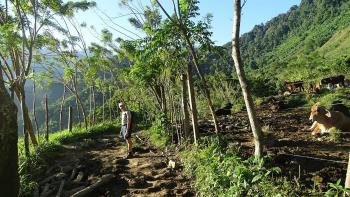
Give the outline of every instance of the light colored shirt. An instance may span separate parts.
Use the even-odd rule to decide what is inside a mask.
[[[122,120],[121,118],[122,122],[122,125],[126,125],[127,127],[129,119],[131,116],[131,115],[130,111],[125,111],[121,113],[122,115]]]

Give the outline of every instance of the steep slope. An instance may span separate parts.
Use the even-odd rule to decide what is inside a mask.
[[[241,35],[241,44],[242,56],[247,73],[249,79],[255,96],[268,96],[281,90],[284,86],[284,81],[302,80],[308,82],[313,82],[323,77],[332,75],[343,74],[350,78],[350,0],[302,0],[299,6],[294,6],[286,13],[277,16],[265,24],[257,25],[249,32]],[[223,47],[229,55],[231,43],[227,43]]]

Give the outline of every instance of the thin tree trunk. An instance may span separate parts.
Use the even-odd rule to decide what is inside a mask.
[[[102,108],[103,114],[103,123],[105,120],[105,94],[104,87],[102,87],[103,99],[103,104]],[[103,84],[105,84],[105,73],[104,71],[103,78]]]
[[[112,120],[112,115],[111,102],[112,98],[111,94],[111,90],[109,90],[109,104],[108,102],[109,110],[109,118],[111,122]]]
[[[84,117],[85,129],[87,130],[88,123],[87,122],[86,114],[85,109],[82,102],[81,101],[80,97],[77,93],[76,95],[77,101],[80,106],[80,107],[82,111],[83,119]]]
[[[68,117],[68,129],[70,133],[72,130],[72,126],[73,122],[72,121],[72,115],[73,111],[72,113],[72,108],[73,107],[69,106]]]
[[[247,83],[246,77],[244,72],[243,65],[240,52],[240,47],[239,38],[240,30],[241,8],[241,0],[234,0],[234,20],[232,36],[233,36],[232,45],[232,57],[234,61],[236,70],[239,80],[244,98],[245,103],[249,119],[253,134],[254,138],[255,148],[255,157],[260,158],[263,152],[262,135],[261,128],[259,124],[257,119],[253,101],[250,90]]]
[[[63,86],[64,88],[63,92],[61,104],[60,109],[59,122],[59,126],[60,130],[63,130],[63,108],[65,100],[66,88],[64,83]]]
[[[187,80],[187,76],[184,74],[183,73],[181,77],[182,95],[182,104],[183,122],[183,128],[184,138],[187,140],[189,136],[189,120],[188,103],[188,98],[187,96],[188,92],[188,88],[186,84]]]
[[[75,99],[76,105],[76,109],[79,123],[79,127],[81,127],[82,123],[80,113],[79,104],[77,96],[77,92],[75,92],[76,101]]]
[[[93,117],[93,124],[97,123],[96,122],[95,118],[96,106],[95,90],[95,86],[93,86],[92,89],[93,105],[93,115],[92,113]]]
[[[89,124],[91,128],[92,124],[92,86],[90,86],[89,89],[89,115],[90,113],[89,120]]]
[[[34,74],[35,72],[33,68],[33,77],[34,75],[33,84],[33,109],[34,121],[36,129],[38,142],[39,142],[39,141],[40,137],[39,139],[40,133],[37,119],[36,112],[36,87],[35,76]]]
[[[8,94],[3,82],[2,71],[1,64],[0,66],[0,118],[1,122],[0,127],[0,150],[1,154],[0,161],[0,190],[2,196],[18,196],[19,192],[19,185],[18,162],[18,149],[17,145],[18,141],[17,115],[17,110],[16,106],[11,98]]]
[[[45,96],[45,124],[46,128],[45,133],[45,139],[48,143],[49,139],[49,121],[48,106],[48,97],[46,93]]]
[[[37,140],[35,134],[33,130],[32,122],[29,115],[29,111],[27,106],[25,102],[25,96],[24,89],[24,85],[20,85],[19,87],[16,87],[15,92],[17,97],[21,104],[22,117],[23,121],[24,128],[27,134],[27,136],[30,136],[31,141],[34,146],[36,146],[38,145]]]
[[[187,81],[189,97],[191,111],[192,123],[193,129],[194,143],[197,144],[198,130],[198,124],[197,109],[196,105],[195,94],[193,85],[192,72],[192,68],[190,62],[187,67],[187,75],[188,77]]]
[[[191,56],[198,75],[201,80],[201,88],[203,91],[205,98],[207,99],[208,105],[209,108],[213,119],[215,130],[216,133],[220,132],[219,131],[217,118],[212,102],[211,97],[206,81],[201,72],[199,68],[199,63],[197,54],[195,50],[194,51],[194,47],[191,42],[187,32],[184,28],[181,28],[187,44],[190,50]]]
[[[23,128],[22,132],[24,137],[24,149],[26,157],[27,158],[29,158],[30,154],[30,151],[29,136],[27,128],[27,124],[25,120],[26,119],[25,114],[25,96],[23,92],[21,92],[20,99],[21,104],[22,120]]]

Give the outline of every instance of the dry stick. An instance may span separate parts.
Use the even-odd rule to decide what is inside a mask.
[[[49,124],[48,109],[48,97],[46,93],[45,95],[45,122],[46,126],[45,139],[48,143],[49,140]]]
[[[104,184],[107,183],[112,180],[115,176],[112,174],[108,174],[101,177],[103,178],[100,179],[95,183],[79,191],[71,196],[72,197],[80,197],[88,195],[90,193],[95,189]]]

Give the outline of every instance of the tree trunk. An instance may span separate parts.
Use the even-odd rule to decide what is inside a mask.
[[[183,131],[185,139],[187,140],[189,136],[189,120],[188,103],[188,98],[187,96],[188,92],[188,88],[186,84],[187,78],[188,77],[184,74],[183,73],[181,77],[182,93],[182,104],[183,122]]]
[[[109,104],[108,102],[109,110],[109,118],[111,122],[112,120],[112,109],[111,106],[112,108],[111,103],[112,98],[111,91],[112,90],[109,90]]]
[[[34,121],[36,129],[38,142],[39,142],[40,137],[39,139],[39,137],[40,133],[37,119],[36,112],[36,87],[35,78],[33,80],[33,111]],[[33,76],[35,77],[34,72],[34,68],[33,71]]]
[[[45,139],[48,143],[49,139],[49,121],[48,106],[48,97],[46,93],[45,96],[45,124],[46,128],[45,133]]]
[[[77,93],[76,95],[77,101],[80,106],[81,110],[82,108],[82,113],[84,120],[85,126],[86,131],[87,129],[88,124],[87,121],[85,109],[82,103],[79,95]]]
[[[27,124],[25,114],[25,97],[24,93],[21,92],[20,98],[21,98],[20,100],[22,116],[22,120],[23,128],[22,132],[24,137],[24,149],[26,158],[29,159],[30,153],[29,135],[28,132],[27,128]]]
[[[68,114],[69,112],[68,117],[68,129],[70,133],[72,130],[72,123],[73,125],[72,118],[72,108],[73,107],[69,106],[69,110]]]
[[[234,10],[235,8],[234,16],[234,20],[232,36],[233,36],[232,45],[232,57],[234,61],[237,75],[238,76],[242,91],[249,119],[253,134],[254,138],[255,148],[255,157],[260,158],[263,152],[262,135],[261,128],[259,124],[257,119],[253,101],[250,90],[247,83],[246,77],[244,72],[243,65],[240,53],[240,46],[239,39],[240,29],[241,7],[241,0],[235,0]]]
[[[193,129],[194,143],[197,144],[198,130],[198,124],[197,109],[196,105],[195,94],[193,85],[192,72],[192,68],[190,62],[187,67],[187,75],[188,77],[187,81],[189,97],[191,111],[192,123]]]
[[[166,114],[167,114],[168,110],[167,109],[167,104],[166,97],[165,88],[163,84],[162,83],[160,87],[161,97],[162,105],[163,113]]]
[[[96,105],[95,92],[95,88],[93,85],[92,90],[92,95],[93,99],[92,97],[93,101],[93,115],[92,113],[93,117],[93,124],[97,123],[96,122],[95,117]]]
[[[92,86],[90,86],[89,89],[89,115],[90,113],[89,120],[89,125],[91,128],[92,124]]]
[[[63,130],[63,119],[62,121],[63,117],[63,108],[65,100],[66,88],[64,83],[63,85],[64,89],[63,93],[62,98],[60,109],[59,122],[59,126],[60,130]]]
[[[38,145],[36,137],[34,131],[33,132],[32,122],[29,115],[29,111],[27,106],[25,102],[25,96],[24,89],[24,85],[21,85],[14,90],[19,101],[20,101],[21,105],[22,117],[24,126],[23,127],[25,130],[27,134],[27,136],[30,136],[31,141],[34,146],[36,146]],[[25,138],[25,135],[24,136]]]
[[[104,87],[102,87],[103,99],[103,104],[102,108],[103,114],[103,123],[105,120],[105,94]],[[104,71],[103,78],[103,84],[105,84],[105,73]]]
[[[1,154],[0,161],[0,190],[2,196],[18,196],[19,192],[19,186],[18,163],[18,149],[17,145],[18,141],[17,115],[17,110],[16,106],[11,98],[8,93],[4,85],[2,75],[2,68],[0,68],[0,118],[1,122],[0,127],[0,150]]]
[[[78,94],[75,89],[76,104],[76,109],[79,123],[79,127],[81,127],[82,123],[80,113],[79,104],[77,96]]]
[[[213,119],[215,130],[216,134],[217,133],[219,132],[218,125],[217,117],[212,103],[211,97],[206,81],[201,72],[199,68],[199,63],[197,54],[191,41],[186,29],[180,24],[180,29],[182,30],[183,36],[184,36],[189,49],[192,57],[192,60],[196,69],[198,75],[201,80],[201,88],[206,99],[207,99],[208,105],[209,108]]]

